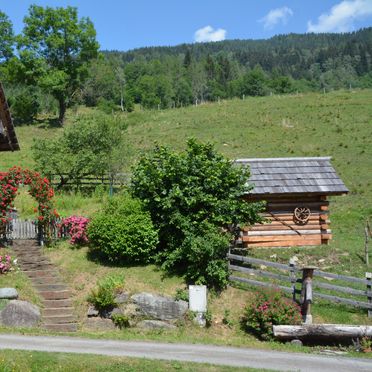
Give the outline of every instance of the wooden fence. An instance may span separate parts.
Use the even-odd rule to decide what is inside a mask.
[[[62,174],[58,175],[56,174],[48,175],[48,179],[50,179],[51,183],[54,187],[60,188],[65,187],[95,187],[101,185],[111,187],[121,187],[125,186],[129,184],[131,175],[128,173],[115,173],[117,174],[110,175],[106,174],[101,176],[89,175],[85,175],[77,179],[67,174]]]
[[[352,306],[367,309],[369,317],[372,317],[372,273],[366,273],[364,279],[355,277],[326,272],[312,268],[299,269],[294,261],[290,261],[288,265],[246,256],[238,255],[229,253],[227,257],[229,261],[229,267],[232,272],[229,279],[233,281],[244,283],[251,286],[270,287],[278,288],[288,293],[292,294],[293,300],[296,300],[296,295],[301,293],[300,300],[301,306],[305,303],[307,298],[312,303],[313,297],[333,302]],[[338,284],[330,284],[325,281],[334,281]],[[301,283],[301,289],[296,288],[297,283]],[[265,278],[260,280],[255,277]],[[347,282],[348,286],[342,283]],[[298,275],[301,271],[302,276]],[[310,271],[310,277],[307,275]],[[315,292],[312,288],[316,288]]]

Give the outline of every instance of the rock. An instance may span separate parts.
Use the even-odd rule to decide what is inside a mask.
[[[115,300],[116,304],[122,304],[128,301],[129,297],[129,294],[124,292],[120,293],[115,297]]]
[[[113,309],[105,309],[100,312],[101,317],[108,319],[110,319],[112,314]]]
[[[17,299],[18,297],[18,293],[16,289],[14,288],[0,288],[0,299]]]
[[[40,320],[41,316],[40,311],[38,307],[26,301],[12,300],[7,305],[1,312],[1,321],[3,325],[13,327],[32,327],[37,326]]]
[[[120,306],[121,313],[129,318],[133,318],[142,316],[143,315],[141,311],[138,306],[132,303],[129,303],[124,306]]]
[[[292,339],[290,343],[297,346],[303,346],[303,345],[302,341],[297,339]]]
[[[206,313],[199,312],[195,313],[195,317],[193,318],[193,322],[201,327],[206,327],[206,323],[205,314]]]
[[[97,317],[99,315],[99,311],[94,308],[96,307],[92,306],[89,306],[87,313],[87,317]]]
[[[167,323],[163,321],[155,320],[143,320],[137,324],[137,327],[144,329],[175,329],[178,328],[174,325]]]
[[[87,319],[84,324],[85,328],[89,330],[96,331],[114,330],[116,327],[114,323],[109,319],[102,318],[98,317],[93,317]]]
[[[182,300],[176,301],[170,297],[161,296],[148,293],[140,293],[132,296],[131,298],[145,316],[160,320],[167,320],[178,319],[184,316],[188,308],[188,303]]]
[[[318,261],[319,263],[323,263],[327,260],[323,259],[319,259]]]

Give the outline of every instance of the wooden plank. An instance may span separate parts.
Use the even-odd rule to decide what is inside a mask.
[[[366,302],[358,301],[350,299],[343,298],[336,296],[323,294],[318,292],[313,292],[314,297],[316,297],[328,300],[332,302],[350,305],[356,307],[368,309],[372,309],[372,304]]]
[[[280,236],[295,235],[299,236],[306,235],[317,235],[321,233],[321,229],[319,228],[317,229],[306,229],[297,232],[292,229],[286,229],[288,230],[283,229],[279,230],[268,230],[260,231],[252,230],[248,232],[247,236],[243,236],[245,237],[262,236],[275,236],[279,235]],[[325,230],[324,233],[327,234],[331,233],[331,230]]]
[[[331,273],[318,270],[314,270],[313,276],[319,276],[325,278],[329,278],[347,281],[350,282],[364,284],[362,285],[367,285],[367,280],[349,276],[338,274]]]
[[[263,212],[260,216],[267,218],[274,218],[278,219],[291,220],[293,221],[293,216],[294,218],[293,212],[288,213],[288,210],[280,210],[276,211],[268,212]],[[319,212],[313,211],[312,210],[310,215],[309,220],[314,220],[318,219],[321,215],[327,215],[326,211]]]
[[[285,281],[291,281],[289,277],[289,276],[282,275],[261,270],[257,269],[248,268],[240,266],[233,265],[229,265],[229,269],[233,271],[236,271],[249,274],[252,275],[252,274],[261,276],[280,280]]]
[[[251,248],[255,247],[259,248],[278,247],[278,248],[282,247],[285,248],[293,246],[315,246],[323,244],[321,239],[315,239],[313,240],[304,240],[298,241],[288,240],[278,241],[262,242],[248,243],[244,243],[244,247],[247,248]]]
[[[372,295],[372,292],[368,292],[365,290],[360,290],[348,287],[339,286],[321,282],[313,281],[313,286],[319,288],[335,291],[336,291],[348,294],[361,296]]]
[[[245,256],[237,255],[229,253],[227,256],[228,259],[253,264],[263,265],[280,269],[288,271],[289,270],[289,266],[287,265],[269,261],[264,260]]]
[[[298,225],[292,224],[288,225],[280,224],[275,225],[269,224],[255,226],[257,225],[255,225],[249,228],[244,231],[245,233],[249,233],[253,231],[271,231],[290,230],[294,230],[298,231],[305,230],[316,230],[320,231],[321,227],[319,223],[318,224],[304,225]]]
[[[301,325],[273,325],[273,332],[275,337],[283,340],[298,339],[305,339],[309,338],[313,339],[322,338],[348,338],[353,339],[365,337],[372,337],[372,326],[343,325],[329,324],[305,324]]]
[[[313,234],[311,235],[279,235],[257,236],[243,236],[242,239],[243,242],[253,243],[260,242],[268,242],[273,241],[271,242],[290,241],[296,242],[300,241],[317,240],[321,240],[321,234]]]
[[[293,209],[299,206],[305,206],[311,209],[317,209],[321,207],[322,206],[328,206],[330,202],[326,201],[304,201],[298,198],[297,200],[296,200],[285,202],[284,201],[276,202],[273,201],[267,202],[267,208],[269,209],[274,207],[277,208],[281,208],[285,210],[288,208],[292,208]]]
[[[255,286],[257,286],[269,288],[277,288],[289,293],[291,293],[293,292],[292,288],[279,285],[274,285],[270,283],[258,281],[250,279],[234,276],[229,276],[229,280],[232,281],[236,281]]]

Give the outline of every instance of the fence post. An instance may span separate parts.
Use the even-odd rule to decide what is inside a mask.
[[[372,297],[371,293],[372,289],[372,273],[370,272],[366,272],[365,276],[367,281],[367,297],[368,303],[372,305]],[[368,316],[369,318],[372,317],[372,309],[368,309]]]
[[[304,324],[312,324],[311,305],[313,299],[312,296],[312,283],[313,273],[316,267],[311,266],[302,268],[303,273],[302,278],[301,301],[301,311]]]
[[[289,275],[292,288],[292,294],[293,300],[295,303],[296,299],[296,280],[297,282],[296,275],[296,261],[291,258],[289,262]]]

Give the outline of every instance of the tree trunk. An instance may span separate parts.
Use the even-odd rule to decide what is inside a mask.
[[[62,98],[63,99],[59,99],[59,115],[58,119],[60,124],[63,125],[65,117],[66,109],[66,103],[64,99]]]
[[[365,337],[372,337],[372,326],[362,326],[330,324],[319,324],[305,325],[300,326],[282,325],[273,326],[273,333],[276,338],[284,340],[299,339],[311,339],[328,338],[335,339]]]

